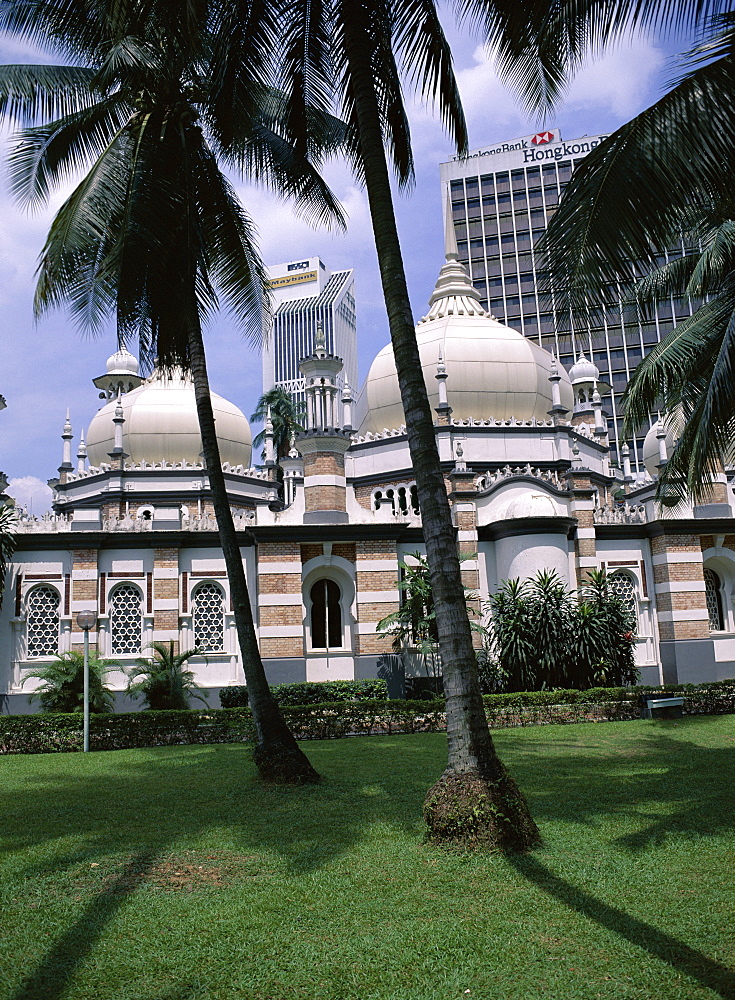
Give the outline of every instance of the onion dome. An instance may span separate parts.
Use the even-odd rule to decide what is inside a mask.
[[[569,377],[572,385],[580,383],[592,383],[596,384],[600,378],[600,373],[598,367],[590,360],[585,357],[584,353],[580,353],[579,357],[569,370]]]
[[[123,415],[123,449],[131,463],[200,463],[202,450],[193,384],[190,375],[177,371],[165,374],[157,369],[143,384],[120,397]],[[238,407],[213,392],[211,396],[222,463],[250,467],[252,436],[247,419]],[[113,398],[97,412],[88,429],[87,446],[90,465],[97,466],[107,461],[114,446],[114,428],[113,419],[118,400]]]
[[[122,348],[107,359],[106,368],[108,374],[128,374],[139,375],[139,364],[137,359],[129,352],[124,348]]]
[[[494,319],[482,308],[478,291],[473,286],[463,265],[450,253],[440,272],[427,315],[417,325],[416,334],[430,405],[435,408],[440,404],[437,365],[441,358],[447,374],[446,389],[453,419],[546,419],[552,404],[552,390],[548,380],[552,369],[552,356],[519,333]],[[369,371],[360,401],[359,434],[378,433],[401,426],[405,421],[392,346],[387,344],[376,357]],[[567,409],[572,409],[572,391],[567,373],[561,370],[561,398]]]

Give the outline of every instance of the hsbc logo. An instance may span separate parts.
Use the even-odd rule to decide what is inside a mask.
[[[537,146],[546,144],[550,142],[554,139],[554,134],[550,131],[545,131],[538,133],[531,138],[531,143]]]

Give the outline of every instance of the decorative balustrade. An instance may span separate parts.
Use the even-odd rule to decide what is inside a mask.
[[[530,477],[551,485],[560,490],[567,490],[567,484],[553,470],[542,470],[538,467],[532,468],[529,463],[524,466],[511,467],[507,465],[493,473],[482,474],[476,479],[476,488],[478,492],[483,492],[499,482],[515,477]]]
[[[216,517],[210,515],[194,516],[182,516],[180,526],[160,528],[153,519],[111,515],[101,519],[101,529],[106,532],[148,532],[154,530],[217,531]],[[58,533],[72,530],[72,516],[48,512],[38,518],[23,511],[13,529],[14,533]],[[255,511],[233,512],[233,518],[236,530],[245,530],[255,524],[256,518]],[[91,522],[76,522],[74,531],[100,531],[100,522]]]
[[[594,510],[594,524],[620,524],[624,525],[645,523],[647,519],[644,505],[637,505],[624,504],[620,505],[604,505]]]

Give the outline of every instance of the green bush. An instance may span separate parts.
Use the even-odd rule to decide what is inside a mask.
[[[648,693],[684,696],[684,713],[689,715],[735,713],[735,680],[696,685],[578,690],[553,690],[487,695],[482,698],[490,725],[494,728],[540,724],[633,719],[639,717],[639,698]],[[90,745],[95,751],[171,745],[254,742],[255,734],[250,711],[245,708],[226,708],[218,710],[155,711],[92,716],[90,727]],[[329,739],[347,736],[444,731],[446,723],[443,701],[410,701],[377,699],[281,706],[284,718],[298,739]],[[0,717],[0,753],[34,753],[79,751],[82,746],[82,716],[78,714],[44,714]]]
[[[387,683],[381,679],[368,679],[366,680],[343,680],[319,682],[308,682],[273,685],[271,691],[277,703],[282,706],[363,700],[387,700]],[[248,703],[248,695],[246,686],[233,686],[220,690],[220,702],[223,708],[247,707]]]

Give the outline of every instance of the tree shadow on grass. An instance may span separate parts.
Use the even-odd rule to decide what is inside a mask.
[[[247,747],[166,748],[155,752],[97,754],[81,762],[83,766],[39,768],[41,776],[27,780],[16,796],[9,796],[3,847],[6,852],[40,849],[40,857],[25,864],[22,876],[74,879],[91,865],[103,872],[94,859],[129,858],[113,877],[109,877],[18,989],[11,1000],[61,1000],[78,971],[129,896],[165,856],[213,830],[228,830],[233,849],[280,856],[292,874],[304,874],[318,869],[349,850],[375,822],[388,823],[418,840],[422,800],[446,749],[439,743],[436,758],[401,738],[372,745],[370,754],[361,754],[355,740],[325,747],[333,765],[349,756],[350,779],[342,778],[336,765],[329,781],[319,787],[269,787],[258,783]],[[394,765],[397,747],[406,763],[406,773],[396,782]],[[70,834],[81,839],[79,846],[69,851],[63,844]],[[187,989],[163,1000],[185,1000]]]
[[[12,1000],[54,1000],[64,995],[77,970],[91,952],[101,932],[155,862],[157,856],[148,850],[137,854],[126,864],[122,872],[89,902],[73,924],[61,935],[34,971],[21,985],[14,995]]]
[[[698,838],[731,831],[735,821],[735,808],[731,791],[735,780],[735,747],[709,747],[676,737],[670,729],[646,727],[637,738],[618,745],[611,739],[609,746],[575,749],[572,743],[566,744],[563,754],[557,754],[560,744],[543,740],[542,735],[515,748],[516,759],[511,766],[521,786],[532,801],[532,810],[536,820],[563,820],[576,824],[596,825],[603,816],[629,817],[631,826],[641,827],[616,838],[617,846],[636,852],[664,843],[671,836]]]
[[[725,1000],[735,1000],[735,973],[669,934],[606,903],[559,877],[534,857],[514,855],[507,859],[519,873],[558,901],[647,952],[680,973],[687,975]]]

